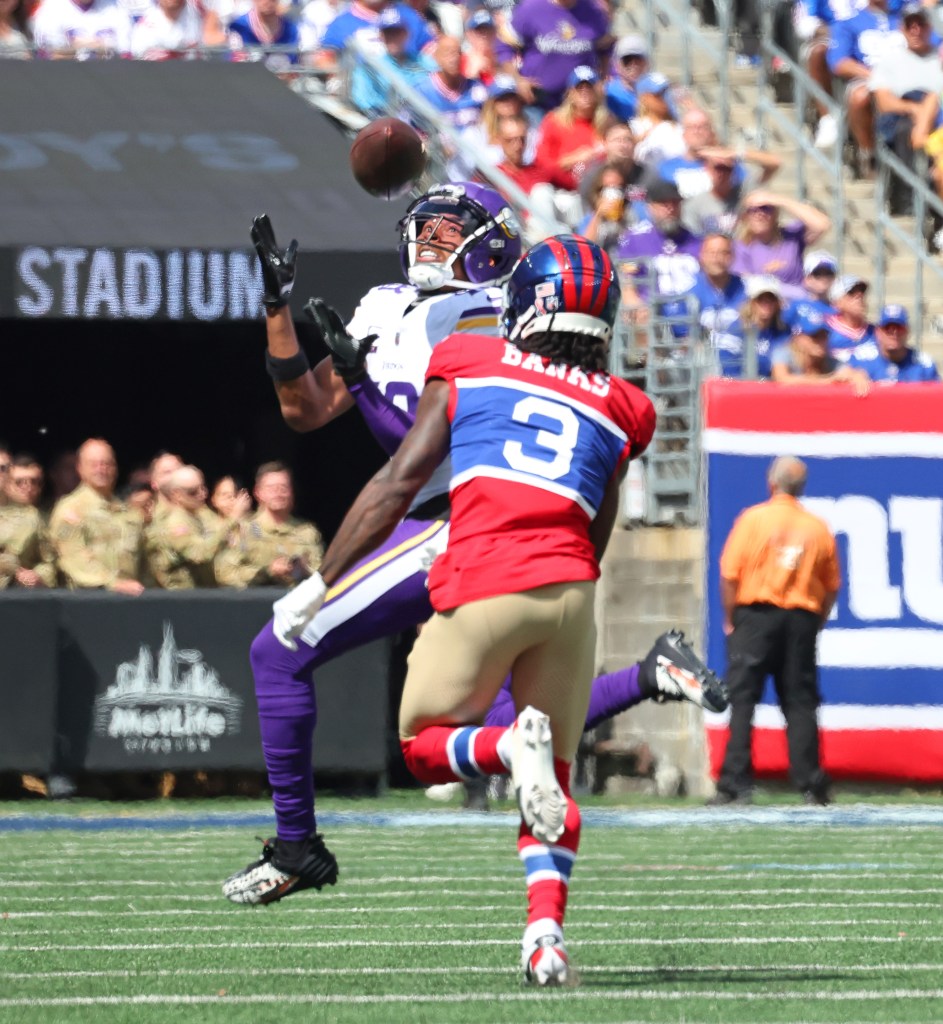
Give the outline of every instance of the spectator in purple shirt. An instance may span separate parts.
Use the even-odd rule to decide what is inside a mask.
[[[744,199],[739,232],[735,244],[734,272],[744,275],[770,275],[779,279],[783,286],[783,298],[799,298],[803,293],[803,254],[806,247],[813,244],[831,228],[831,220],[826,214],[810,204],[764,190],[756,190]],[[791,216],[793,221],[785,225],[780,224],[780,210]]]
[[[547,111],[559,106],[566,90],[568,77],[579,65],[592,67],[603,77],[607,71],[608,59],[613,41],[610,31],[610,17],[595,0],[521,0],[513,12],[505,46],[498,49],[505,62],[503,69],[517,78],[519,89],[528,105]]]
[[[688,231],[682,224],[680,215],[682,198],[675,183],[659,179],[649,186],[645,204],[646,218],[628,230],[619,243],[617,258],[623,283],[623,302],[636,324],[645,324],[650,314],[650,302],[655,301],[657,313],[674,316],[683,312],[687,304],[683,297],[692,291],[700,269],[699,259],[702,239]]]

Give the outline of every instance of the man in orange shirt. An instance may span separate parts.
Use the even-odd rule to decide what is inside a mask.
[[[751,735],[753,714],[769,674],[773,677],[778,701],[784,713],[791,773],[806,803],[816,805],[830,804],[828,779],[820,767],[817,711],[820,701],[817,676],[816,639],[832,608],[841,582],[835,540],[827,524],[798,503],[808,478],[805,464],[796,457],[775,458],[768,471],[769,501],[747,508],[737,519],[727,539],[720,559],[721,597],[724,613],[724,631],[728,638],[728,682],[731,710],[730,735],[715,797],[709,803],[714,806],[752,803]]]

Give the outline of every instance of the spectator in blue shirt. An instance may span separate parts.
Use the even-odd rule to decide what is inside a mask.
[[[416,91],[424,98],[442,115],[443,119],[458,131],[480,122],[482,105],[488,98],[488,89],[482,82],[466,78],[461,72],[461,43],[453,37],[441,36],[435,44],[434,55],[439,68],[416,82]]]
[[[296,22],[290,21],[279,14],[278,0],[253,0],[252,9],[246,14],[232,21],[229,27],[229,45],[236,60],[263,59],[267,67],[275,73],[285,72],[298,61],[299,31]]]
[[[875,171],[874,158],[874,114],[869,87],[869,81],[874,67],[885,54],[902,43],[898,32],[899,14],[888,14],[888,0],[871,0],[867,7],[848,19],[836,21],[832,28],[827,57],[828,65],[832,73],[845,82],[845,96],[849,127],[858,149],[858,173],[861,178],[873,179]]]
[[[316,62],[318,67],[331,72],[337,68],[341,52],[355,37],[379,55],[382,51],[379,30],[379,14],[389,6],[395,6],[402,16],[407,28],[406,53],[414,59],[435,38],[424,18],[409,5],[403,3],[389,5],[387,0],[358,0],[352,6],[341,13],[329,24],[322,39]]]
[[[838,361],[847,362],[856,346],[874,338],[874,325],[868,321],[868,282],[854,275],[844,275],[836,279],[829,292],[829,297],[835,309],[833,313],[826,315],[825,320],[828,331],[829,351]]]
[[[704,336],[709,342],[717,358],[721,374],[726,377],[741,377],[744,337],[740,314],[747,297],[743,279],[730,271],[733,260],[733,246],[730,238],[724,234],[712,233],[704,237],[700,253],[700,267],[691,294],[697,305],[698,320]]]
[[[856,348],[849,360],[849,366],[864,371],[872,381],[884,384],[936,381],[940,379],[936,366],[928,356],[909,347],[907,343],[909,336],[909,317],[906,309],[897,303],[884,306],[878,322],[874,340],[863,343]]]
[[[806,294],[790,301],[783,311],[782,317],[785,324],[791,330],[798,315],[804,315],[811,309],[826,317],[835,314],[836,310],[828,301],[829,292],[836,279],[838,265],[833,255],[827,251],[819,249],[806,254],[803,261],[803,285]]]
[[[433,59],[421,53],[417,59],[407,53],[408,30],[401,12],[397,6],[384,8],[379,17],[378,26],[384,50],[379,63],[390,71],[401,75],[412,84],[425,77],[437,67]],[[387,80],[374,72],[372,68],[363,63],[357,63],[354,68],[351,77],[351,100],[358,109],[369,117],[378,118],[389,113],[390,91]]]
[[[754,334],[758,376],[769,377],[772,371],[772,354],[777,347],[788,342],[790,338],[790,329],[782,322],[782,285],[778,278],[771,275],[747,275],[744,280],[748,302],[741,310],[741,329],[745,335]]]
[[[636,116],[638,109],[637,83],[649,69],[649,59],[648,48],[642,36],[630,34],[619,38],[614,48],[612,73],[606,83],[605,92],[607,108],[620,120],[627,123]]]

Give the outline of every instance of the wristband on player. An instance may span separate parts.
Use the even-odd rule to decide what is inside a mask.
[[[300,350],[290,357],[281,358],[274,356],[266,350],[266,369],[269,376],[276,382],[287,382],[295,380],[301,377],[311,368],[304,351]]]

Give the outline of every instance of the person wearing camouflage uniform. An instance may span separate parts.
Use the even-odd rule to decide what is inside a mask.
[[[140,515],[115,497],[114,490],[117,474],[117,465],[113,449],[102,439],[90,439],[79,448],[77,465],[80,483],[76,490],[57,501],[50,518],[49,533],[65,585],[73,589],[100,588],[135,596],[142,592],[142,536],[143,522]]]
[[[207,492],[202,472],[194,466],[183,466],[172,473],[165,485],[164,492],[169,504],[165,513],[155,516],[146,533],[145,547],[148,570],[158,586],[167,589],[188,589],[216,587],[215,561],[235,527],[232,522],[215,515],[206,505]]]
[[[54,551],[41,515],[35,507],[7,501],[0,496],[0,589],[16,586],[31,587],[55,587],[57,580]]]
[[[229,544],[218,560],[217,573],[220,584],[241,589],[256,586],[292,586],[309,575],[319,567],[323,553],[322,537],[315,524],[291,516],[294,503],[293,481],[288,467],[278,461],[262,464],[257,472],[254,494],[259,507],[257,512],[235,532],[231,534]]]

